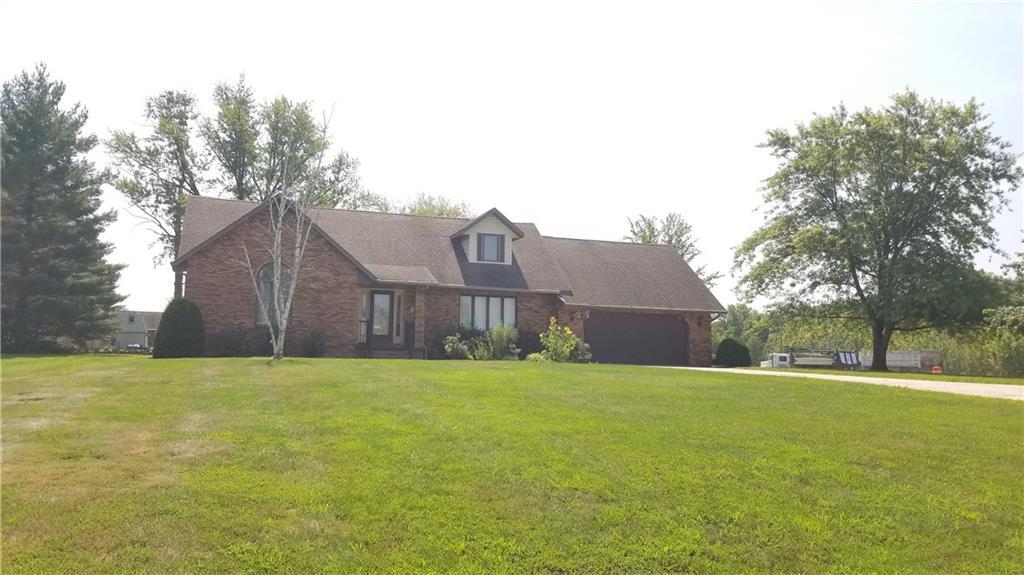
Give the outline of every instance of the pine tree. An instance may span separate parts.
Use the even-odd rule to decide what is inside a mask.
[[[124,298],[115,291],[121,267],[105,262],[112,246],[99,240],[102,230],[116,218],[114,212],[100,212],[100,187],[106,176],[85,158],[98,141],[94,136],[81,134],[88,114],[78,103],[67,109],[60,108],[65,89],[64,83],[51,80],[45,66],[39,64],[33,72],[23,72],[2,86],[2,163],[0,167],[0,216],[2,220],[2,254],[0,298],[2,302],[2,344],[4,353],[57,350],[109,335],[114,330],[113,309]]]

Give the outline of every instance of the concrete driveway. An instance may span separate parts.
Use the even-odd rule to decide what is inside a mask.
[[[984,397],[1024,401],[1024,385],[1000,384],[989,384],[949,381],[902,379],[879,376],[821,374],[795,369],[780,369],[776,371],[764,371],[744,369],[659,366],[669,369],[676,369],[732,373],[752,376],[808,378],[857,383],[881,385],[921,390],[951,393]]]

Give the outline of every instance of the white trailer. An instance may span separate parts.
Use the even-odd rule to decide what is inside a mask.
[[[767,360],[760,362],[760,367],[765,368],[787,368],[792,367],[791,356],[789,353],[781,352],[783,353],[770,353]]]
[[[886,355],[886,365],[890,369],[921,372],[931,372],[933,367],[942,366],[941,356],[938,350],[921,350],[911,351],[889,350]],[[871,351],[867,351],[862,354],[862,363],[866,366],[871,366],[873,355]]]

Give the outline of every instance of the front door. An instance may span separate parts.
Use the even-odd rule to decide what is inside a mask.
[[[387,291],[373,291],[371,294],[371,345],[374,347],[383,347],[392,344],[392,332],[394,308],[393,296],[393,292]]]

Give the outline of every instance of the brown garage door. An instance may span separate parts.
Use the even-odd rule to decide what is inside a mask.
[[[687,334],[684,322],[676,315],[591,311],[589,318],[585,321],[584,332],[585,340],[590,346],[594,361],[608,363],[652,364],[667,365],[685,365],[687,352]]]

